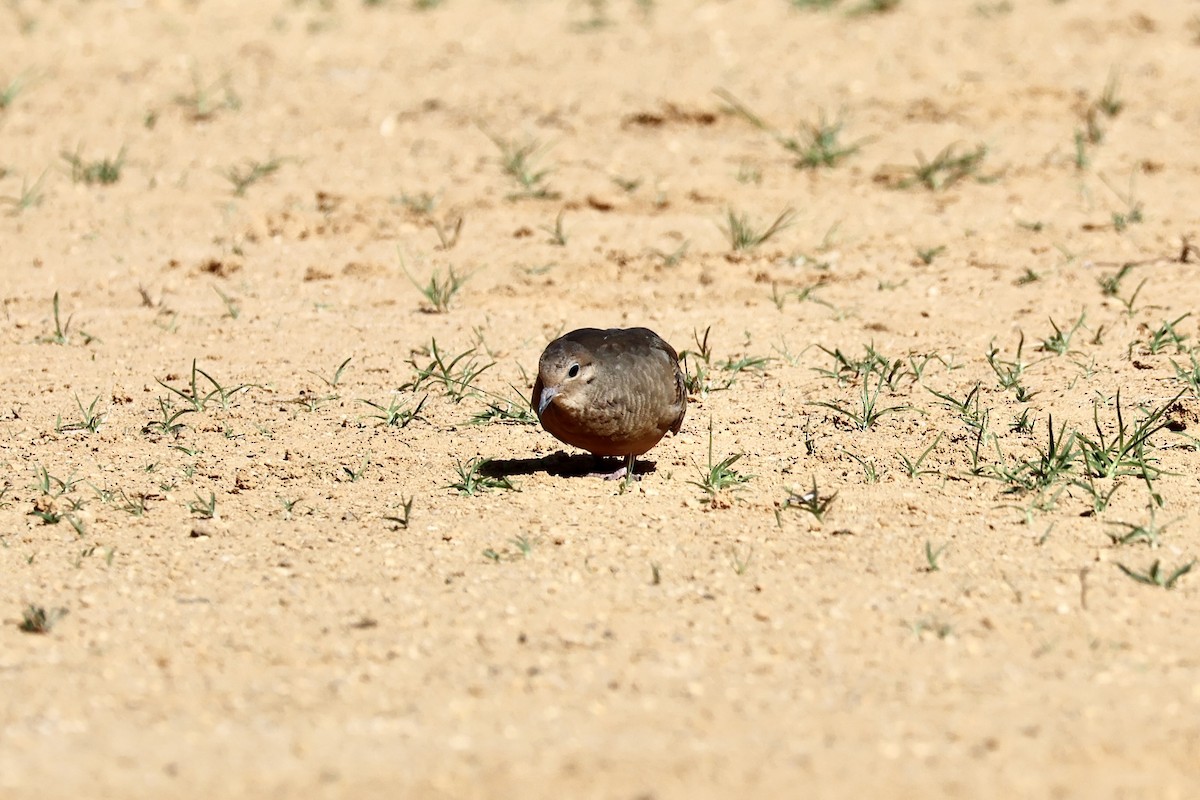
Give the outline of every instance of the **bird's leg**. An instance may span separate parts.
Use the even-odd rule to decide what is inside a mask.
[[[624,479],[626,486],[632,481],[641,479],[634,473],[634,468],[636,456],[632,454],[625,456],[625,464],[615,471],[609,474],[604,475],[605,480],[619,480]]]

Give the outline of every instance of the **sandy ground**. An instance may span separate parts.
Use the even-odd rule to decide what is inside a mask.
[[[0,792],[5,798],[148,797],[1194,797],[1200,795],[1200,574],[1174,574],[1200,555],[1197,334],[1200,155],[1200,5],[1189,0],[904,1],[882,12],[845,0],[821,11],[781,2],[301,2],[11,2],[0,11],[0,219],[3,321],[0,409]],[[521,404],[546,341],[580,326],[648,325],[684,351],[694,390],[685,428],[647,455],[644,479],[624,492],[529,421]],[[787,225],[757,246],[733,247],[730,214],[759,233],[788,208]],[[467,276],[439,314],[416,285]],[[802,163],[823,113],[829,165]],[[21,630],[36,607],[49,616],[46,634]],[[722,461],[735,485],[703,486]],[[962,175],[935,160],[951,144]]]

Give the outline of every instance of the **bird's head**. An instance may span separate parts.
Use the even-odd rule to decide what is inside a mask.
[[[535,409],[540,419],[552,402],[570,409],[583,406],[587,385],[594,381],[596,368],[595,359],[589,350],[576,342],[560,340],[552,344],[543,354],[539,362],[538,384],[541,390],[539,396],[535,396]]]

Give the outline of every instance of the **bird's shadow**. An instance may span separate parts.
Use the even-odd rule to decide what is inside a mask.
[[[621,458],[576,454],[568,454],[562,451],[558,451],[552,454],[538,458],[510,459],[492,459],[480,466],[479,471],[482,475],[498,478],[529,475],[541,472],[560,477],[592,477],[611,474],[622,466],[625,461]],[[637,476],[656,471],[656,462],[636,460],[634,472]]]

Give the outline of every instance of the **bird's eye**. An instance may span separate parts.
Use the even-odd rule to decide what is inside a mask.
[[[580,369],[579,364],[572,364],[569,369],[567,374],[569,378],[574,378],[578,376]]]

